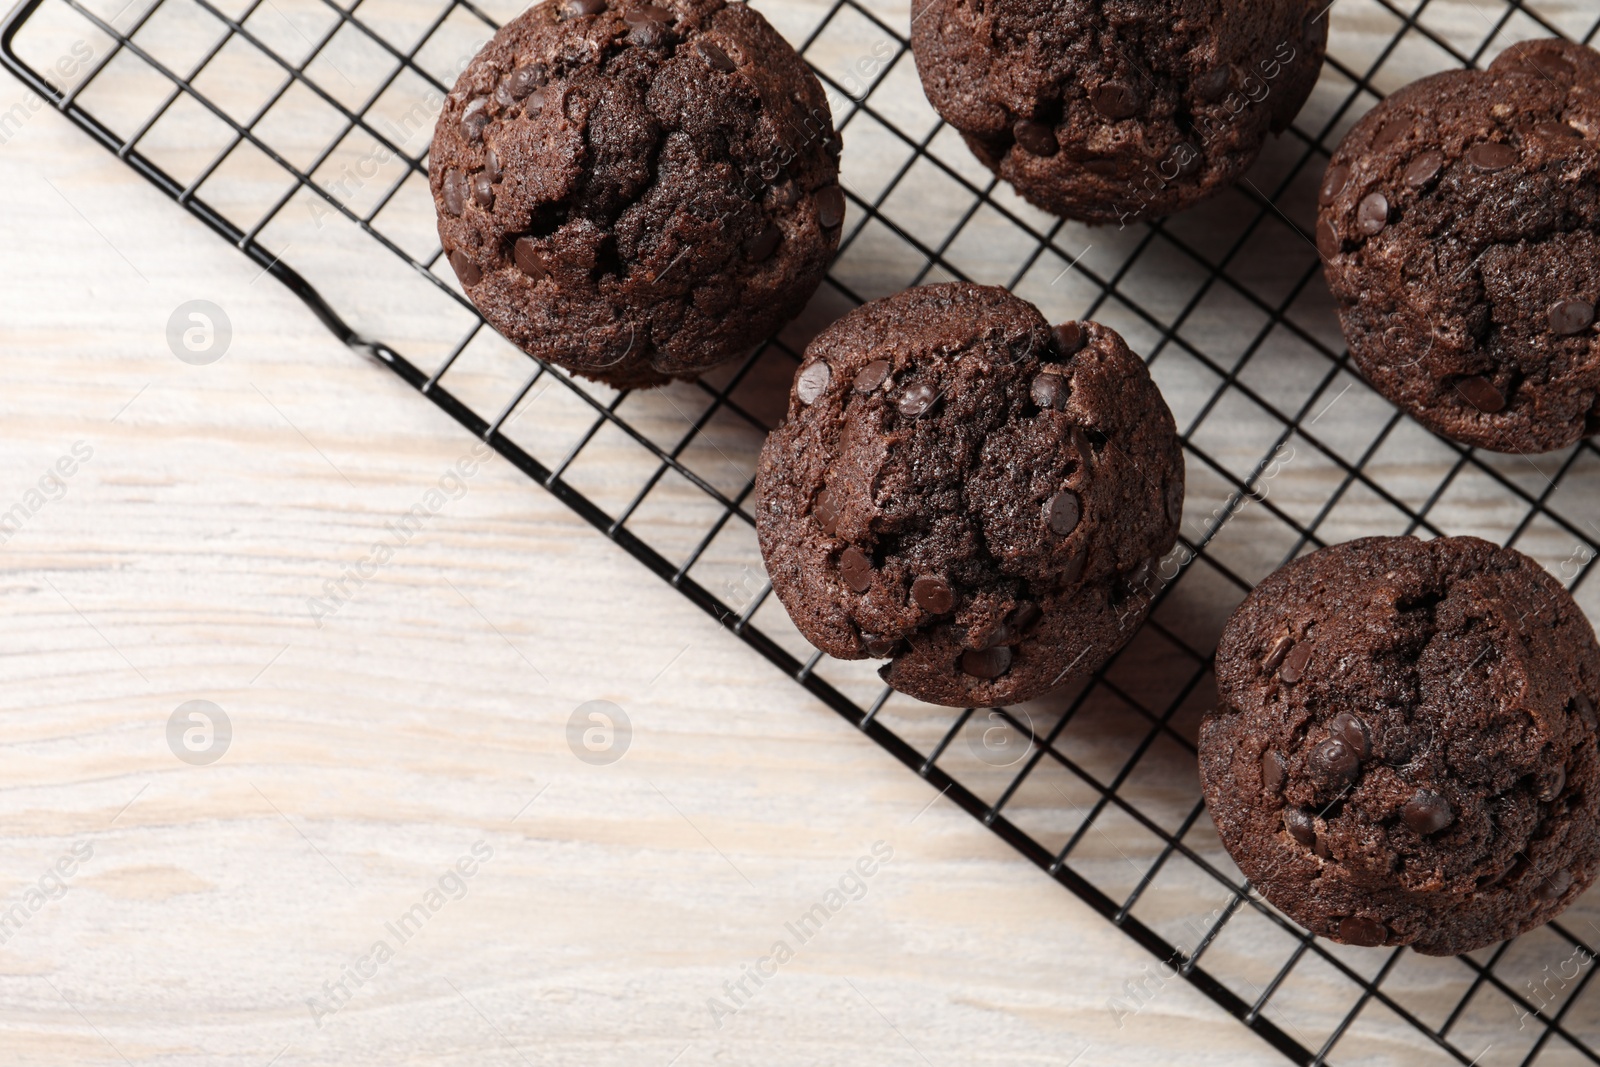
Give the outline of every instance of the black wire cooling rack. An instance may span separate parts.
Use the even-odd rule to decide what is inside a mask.
[[[1600,912],[1583,900],[1558,922],[1497,947],[1449,961],[1317,942],[1250,891],[1203,816],[1193,758],[1196,727],[1213,690],[1209,659],[1223,620],[1254,583],[1281,563],[1317,546],[1371,533],[1478,534],[1523,549],[1562,577],[1596,619],[1600,594],[1586,585],[1600,538],[1600,453],[1591,442],[1548,457],[1498,456],[1462,449],[1423,431],[1351,375],[1310,240],[1316,189],[1330,147],[1383,93],[1439,68],[1479,65],[1518,38],[1559,35],[1590,42],[1600,30],[1592,0],[1333,0],[1331,57],[1312,101],[1237,190],[1167,223],[1091,230],[1041,215],[992,180],[922,99],[903,34],[907,13],[851,1],[762,5],[823,78],[842,134],[850,217],[832,274],[802,320],[734,366],[660,391],[618,394],[530,360],[483,327],[440,255],[426,183],[426,147],[442,97],[479,44],[517,9],[483,0],[25,0],[0,30],[5,64],[37,94],[298,294],[340,338],[390,369],[1149,951],[1152,960],[1105,1007],[1124,1026],[1171,981],[1187,981],[1293,1062],[1600,1063],[1600,999],[1587,995]],[[1146,627],[1100,674],[1077,690],[1018,708],[949,711],[889,693],[866,664],[831,661],[803,643],[764,582],[749,503],[756,455],[810,334],[853,304],[925,281],[952,278],[1008,285],[1058,320],[1092,317],[1115,327],[1147,358],[1183,430],[1190,478],[1184,529]]]

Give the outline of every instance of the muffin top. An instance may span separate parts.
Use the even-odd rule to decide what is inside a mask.
[[[1056,214],[1087,221],[1111,222],[1163,217],[1195,203],[1235,180],[1255,161],[1268,134],[1288,127],[1316,83],[1327,45],[1326,0],[1186,0],[1157,4],[1107,4],[1085,0],[928,0],[916,6],[911,43],[926,94],[940,114],[963,134],[974,153],[1032,203]]]
[[[533,354],[616,385],[653,384],[699,371],[743,353],[798,312],[819,282],[837,244],[845,206],[837,180],[839,145],[820,84],[794,51],[755,10],[720,0],[671,0],[660,5],[598,0],[546,0],[505,25],[468,65],[445,102],[431,150],[430,175],[443,247],[468,294],[492,325]]]
[[[1129,578],[1173,545],[1182,504],[1183,464],[1171,416],[1139,358],[1110,330],[1092,322],[1051,328],[1032,305],[998,288],[955,283],[916,288],[855,310],[817,337],[796,374],[786,421],[768,437],[757,474],[757,530],[774,588],[802,632],[821,649],[839,658],[889,657],[884,675],[891,685],[921,699],[958,706],[1017,703],[1095,669],[1132,634],[1145,604],[1130,604]]]
[[[1600,755],[1596,749],[1596,703],[1600,698],[1600,647],[1587,620],[1562,585],[1526,556],[1475,538],[1375,537],[1337,545],[1296,560],[1264,580],[1227,623],[1216,656],[1219,708],[1202,726],[1200,760],[1206,799],[1224,845],[1268,900],[1315,933],[1354,944],[1408,944],[1428,954],[1456,954],[1516,935],[1556,915],[1594,880],[1600,859]]]
[[[1600,339],[1594,310],[1600,298],[1600,53],[1562,41],[1532,41],[1507,48],[1486,71],[1453,71],[1431,76],[1394,93],[1357,123],[1334,154],[1322,187],[1317,242],[1355,361],[1379,391],[1434,431],[1458,441],[1504,452],[1545,452],[1564,447],[1600,430]]]

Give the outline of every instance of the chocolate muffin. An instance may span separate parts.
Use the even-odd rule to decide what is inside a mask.
[[[695,374],[741,354],[795,316],[814,292],[838,243],[846,202],[837,181],[839,144],[819,81],[778,33],[753,8],[720,0],[664,0],[660,6],[628,0],[546,0],[505,25],[470,63],[446,99],[434,136],[429,171],[443,248],[468,295],[491,325],[531,354],[619,388],[654,385]]]
[[[1463,953],[1516,935],[1555,917],[1593,883],[1600,863],[1600,758],[1596,749],[1596,704],[1600,699],[1600,652],[1592,627],[1562,585],[1526,556],[1475,538],[1377,537],[1332,546],[1297,560],[1268,577],[1240,606],[1224,629],[1216,659],[1220,706],[1202,724],[1199,752],[1204,793],[1221,840],[1242,871],[1270,902],[1317,935],[1360,946],[1409,945],[1430,956]]]
[[[1526,42],[1507,48],[1486,71],[1451,71],[1426,78],[1394,93],[1359,121],[1336,150],[1322,186],[1317,242],[1353,359],[1376,389],[1433,431],[1463,443],[1503,452],[1534,453],[1560,449],[1600,430],[1600,340],[1595,311],[1600,285],[1600,55],[1586,47],[1555,40]]]
[[[913,6],[911,43],[926,95],[940,114],[962,134],[974,153],[1028,201],[1051,213],[1089,222],[1153,220],[1192,206],[1238,179],[1256,160],[1268,134],[1286,129],[1309,95],[1320,73],[1327,42],[1326,0],[1180,0],[1159,4],[1105,4],[1085,0],[922,0]]]
[[[1016,704],[1095,671],[1134,634],[1150,603],[1136,593],[1176,537],[1182,508],[1184,466],[1172,417],[1143,364],[1112,330],[1094,323],[1066,323],[1052,329],[1032,305],[998,288],[953,283],[920,287],[855,309],[812,341],[797,372],[786,419],[766,440],[756,478],[758,539],[774,590],[800,631],[820,649],[840,659],[887,658],[880,674],[895,688],[921,700],[960,707]]]

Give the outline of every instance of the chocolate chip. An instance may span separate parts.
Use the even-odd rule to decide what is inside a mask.
[[[1554,80],[1571,80],[1576,72],[1574,66],[1559,56],[1545,53],[1543,54],[1531,54],[1524,57],[1524,61],[1537,73]]]
[[[1416,792],[1402,807],[1401,816],[1404,823],[1417,834],[1427,836],[1442,830],[1454,821],[1455,813],[1447,800],[1435,792],[1423,789]]]
[[[1585,330],[1594,323],[1596,310],[1593,304],[1580,298],[1573,297],[1560,300],[1551,306],[1548,312],[1548,319],[1552,332],[1562,336],[1569,336],[1577,334]]]
[[[829,185],[815,193],[815,201],[818,223],[825,228],[832,228],[840,225],[844,221],[846,210],[846,201],[842,189],[836,185]]]
[[[768,220],[757,234],[745,243],[744,248],[747,259],[753,262],[764,262],[775,252],[782,239],[782,230],[776,225]]]
[[[513,259],[519,269],[526,275],[535,280],[540,280],[547,276],[548,270],[544,255],[537,246],[536,241],[528,236],[517,239],[513,247]]]
[[[1277,750],[1269,749],[1262,752],[1261,763],[1262,781],[1267,791],[1272,794],[1276,794],[1281,788],[1287,776],[1286,760]]]
[[[928,411],[933,406],[938,394],[932,385],[925,383],[917,383],[911,385],[904,390],[898,400],[897,405],[901,415],[907,418],[916,418]]]
[[[1577,139],[1581,140],[1583,136],[1582,132],[1566,123],[1544,122],[1535,126],[1532,132],[1537,136],[1559,140]]]
[[[1374,236],[1382,232],[1388,224],[1389,204],[1385,196],[1378,192],[1373,192],[1364,198],[1360,203],[1357,214],[1359,231],[1368,236]]]
[[[1330,723],[1330,735],[1343,740],[1355,753],[1358,759],[1363,760],[1369,758],[1371,751],[1370,732],[1365,722],[1358,716],[1350,712],[1340,712]]]
[[[541,87],[534,90],[528,97],[525,104],[525,109],[530,117],[536,116],[542,112],[549,100],[549,90],[545,87]]]
[[[1517,161],[1519,155],[1511,146],[1496,142],[1488,142],[1475,145],[1467,154],[1468,162],[1477,169],[1484,172],[1494,172],[1504,169]]]
[[[1338,939],[1342,942],[1362,947],[1376,947],[1382,945],[1388,937],[1388,930],[1381,922],[1365,917],[1351,916],[1340,920],[1338,928]]]
[[[1040,409],[1059,411],[1065,408],[1071,391],[1062,376],[1054,373],[1043,373],[1034,378],[1030,390],[1031,399]]]
[[[709,66],[718,71],[725,73],[730,73],[736,70],[736,64],[722,48],[711,42],[701,40],[696,46],[698,53]]]
[[[1210,70],[1196,78],[1194,85],[1199,96],[1207,102],[1215,102],[1223,97],[1230,85],[1233,73],[1230,68],[1223,66]]]
[[[1436,151],[1428,151],[1417,157],[1408,166],[1404,174],[1404,179],[1407,185],[1413,188],[1421,188],[1430,183],[1442,170],[1444,163],[1444,156]]]
[[[1313,650],[1311,642],[1303,642],[1295,645],[1292,651],[1287,655],[1279,672],[1279,677],[1283,682],[1292,684],[1300,681],[1310,660]]]
[[[892,654],[899,643],[899,638],[891,636],[882,636],[863,632],[860,636],[866,652],[874,658],[885,658]]]
[[[1030,119],[1024,119],[1014,124],[1012,132],[1017,144],[1029,153],[1036,156],[1047,157],[1055,155],[1060,148],[1054,129],[1045,123]]]
[[[1272,645],[1263,661],[1262,668],[1265,673],[1270,675],[1280,667],[1288,653],[1294,644],[1293,638],[1286,634],[1280,636]]]
[[[858,546],[850,545],[844,549],[839,558],[839,572],[848,587],[858,594],[867,592],[871,586],[873,569],[870,561]]]
[[[1068,358],[1082,350],[1086,342],[1086,334],[1081,324],[1077,322],[1067,322],[1055,326],[1052,331],[1052,346],[1055,352],[1063,358]]]
[[[925,610],[935,614],[944,614],[952,609],[954,602],[953,592],[948,582],[940,576],[924,575],[915,579],[911,591],[914,601]]]
[[[1495,414],[1505,409],[1506,403],[1504,395],[1487,379],[1481,376],[1470,376],[1459,381],[1456,386],[1458,392],[1474,407],[1486,414]]]
[[[1538,796],[1538,801],[1547,803],[1556,799],[1561,793],[1565,786],[1567,778],[1565,766],[1559,766],[1543,778]]]
[[[1041,619],[1043,614],[1042,610],[1036,603],[1029,601],[1023,601],[1014,608],[1008,617],[1007,626],[1014,632],[1018,634],[1024,633]]]
[[[1010,647],[1002,645],[982,650],[970,650],[963,653],[961,661],[961,668],[967,675],[986,680],[1000,677],[1010,668],[1013,653]]]
[[[1319,252],[1324,258],[1332,258],[1342,252],[1342,242],[1332,224],[1326,219],[1320,219],[1316,229],[1316,245]]]
[[[1360,761],[1355,751],[1341,738],[1329,737],[1313,747],[1307,763],[1313,774],[1326,783],[1333,785],[1343,785],[1353,780],[1360,771]]]
[[[671,35],[664,22],[653,20],[645,20],[631,25],[628,37],[628,43],[645,48],[654,48],[667,43]]]
[[[596,15],[605,10],[606,6],[603,0],[564,0],[560,9],[560,13],[563,19]]]
[[[463,111],[460,126],[462,134],[469,142],[481,139],[483,129],[489,123],[489,115],[487,110],[488,98],[480,96],[469,101]]]
[[[1390,121],[1385,124],[1376,135],[1372,143],[1374,149],[1381,151],[1387,149],[1400,139],[1408,128],[1407,124],[1401,121]]]
[[[813,503],[812,514],[818,525],[829,537],[837,534],[841,508],[838,499],[830,489],[825,488],[818,493]]]
[[[1576,696],[1574,701],[1577,714],[1588,727],[1592,730],[1600,728],[1600,717],[1594,703],[1585,695],[1580,693]]]
[[[446,170],[443,181],[443,199],[445,208],[448,214],[459,217],[463,213],[465,202],[464,176],[457,170]]]
[[[980,649],[988,649],[1007,644],[1014,636],[1010,628],[1003,621],[982,642]]]
[[[487,173],[479,173],[472,178],[473,199],[478,205],[486,210],[492,208],[495,196],[491,181]]]
[[[795,395],[804,404],[809,405],[816,401],[827,389],[831,381],[831,369],[825,361],[817,360],[803,366],[797,375],[795,385]]]
[[[866,365],[855,377],[853,384],[855,390],[862,393],[870,393],[879,388],[889,375],[891,367],[888,361],[882,360],[874,360]]]
[[[515,106],[516,100],[511,93],[508,80],[502,80],[496,87],[493,94],[494,99],[504,110]]]
[[[1078,524],[1081,516],[1081,508],[1078,496],[1070,490],[1063,490],[1050,498],[1046,503],[1044,510],[1046,522],[1052,531],[1063,537],[1070,535]]]
[[[1286,808],[1283,815],[1284,827],[1291,837],[1304,846],[1311,847],[1316,844],[1317,836],[1314,818],[1309,812],[1298,808]]]
[[[1105,83],[1091,92],[1091,105],[1104,117],[1114,120],[1129,118],[1139,111],[1141,104],[1140,94],[1135,87],[1125,82],[1115,80]]]
[[[496,150],[491,147],[485,151],[485,172],[492,183],[501,181],[503,174]]]
[[[1565,869],[1557,871],[1539,885],[1537,892],[1539,898],[1546,903],[1553,902],[1560,898],[1572,884],[1573,878],[1571,871]]]
[[[1327,169],[1319,194],[1320,203],[1324,206],[1331,204],[1345,189],[1348,185],[1351,174],[1350,168],[1344,164],[1333,164]]]
[[[1068,562],[1063,574],[1063,584],[1068,587],[1077,585],[1081,580],[1087,566],[1087,549],[1074,554]]]
[[[625,24],[631,27],[638,27],[648,24],[660,24],[672,22],[675,17],[671,11],[653,4],[648,4],[639,8],[628,11],[623,16]]]
[[[450,254],[449,261],[458,278],[464,286],[472,286],[481,281],[481,272],[478,266],[467,254],[460,250],[456,250]]]
[[[516,99],[524,99],[547,80],[545,69],[540,64],[529,64],[515,69],[506,81],[511,95]]]

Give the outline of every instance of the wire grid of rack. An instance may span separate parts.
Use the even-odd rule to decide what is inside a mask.
[[[842,135],[849,215],[835,268],[802,319],[735,365],[663,390],[618,394],[528,359],[484,327],[441,258],[425,181],[427,141],[441,98],[482,40],[517,9],[483,0],[24,0],[0,31],[6,67],[106,147],[300,295],[341,339],[389,368],[1149,951],[1154,960],[1106,1010],[1132,1016],[1159,984],[1182,977],[1293,1062],[1600,1063],[1600,997],[1588,994],[1600,910],[1581,900],[1559,923],[1455,961],[1317,942],[1251,892],[1204,818],[1193,763],[1195,729],[1211,693],[1210,652],[1225,615],[1270,570],[1307,549],[1369,533],[1479,534],[1523,549],[1564,578],[1594,620],[1600,597],[1589,577],[1600,541],[1600,452],[1591,442],[1548,457],[1497,456],[1459,448],[1424,432],[1351,374],[1309,239],[1317,184],[1331,145],[1382,94],[1438,68],[1480,65],[1513,40],[1554,34],[1591,42],[1600,26],[1585,0],[1334,0],[1329,62],[1311,103],[1243,183],[1211,204],[1164,223],[1093,231],[1042,215],[992,180],[922,100],[903,32],[907,13],[852,0],[762,5],[823,78]],[[909,285],[952,277],[1008,285],[1058,320],[1094,317],[1117,328],[1146,356],[1181,425],[1190,475],[1184,531],[1145,629],[1092,680],[1068,692],[1013,709],[937,709],[888,692],[867,665],[822,658],[801,641],[766,586],[752,533],[751,480],[760,439],[778,416],[805,340],[846,308]]]

